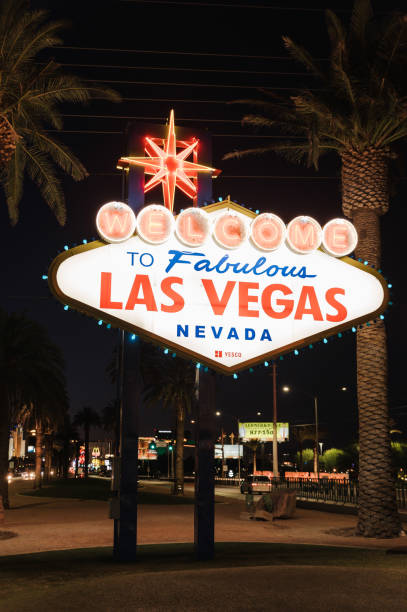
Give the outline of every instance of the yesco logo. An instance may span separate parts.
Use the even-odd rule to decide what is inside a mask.
[[[99,234],[104,241],[111,243],[124,242],[136,233],[144,241],[152,245],[158,245],[167,242],[174,232],[180,242],[189,247],[202,247],[212,239],[221,247],[228,250],[237,249],[249,241],[258,249],[265,252],[273,252],[280,248],[284,242],[296,253],[305,255],[314,252],[321,246],[329,254],[335,257],[342,257],[348,255],[355,249],[357,242],[357,233],[352,223],[345,219],[340,218],[331,220],[322,228],[316,220],[308,216],[300,216],[293,219],[287,225],[274,213],[264,213],[257,216],[250,222],[234,211],[226,209],[213,219],[205,210],[197,208],[189,208],[181,212],[175,220],[172,213],[162,205],[150,205],[142,209],[136,217],[132,209],[123,202],[109,202],[101,207],[97,215],[96,223]]]

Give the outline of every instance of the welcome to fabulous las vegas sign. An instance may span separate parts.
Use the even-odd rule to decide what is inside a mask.
[[[356,229],[347,219],[334,219],[321,228],[317,221],[307,216],[295,218],[286,226],[280,218],[270,212],[258,215],[228,200],[201,208],[191,207],[177,216],[162,205],[148,205],[136,215],[125,203],[110,202],[101,207],[96,217],[100,240],[62,252],[53,262],[49,272],[51,290],[63,303],[112,325],[125,329],[224,373],[233,373],[265,360],[293,350],[379,316],[387,307],[389,296],[386,281],[378,272],[347,256],[354,250],[357,242]]]

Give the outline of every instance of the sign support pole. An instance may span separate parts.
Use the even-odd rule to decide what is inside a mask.
[[[198,420],[195,461],[195,503],[194,526],[194,546],[196,560],[209,560],[214,558],[214,494],[215,488],[214,469],[215,405],[215,373],[209,370],[205,372],[197,369],[197,379],[199,391],[198,402]]]
[[[138,439],[138,412],[140,400],[141,383],[140,378],[140,340],[126,346],[125,362],[122,366],[124,371],[123,390],[123,395],[120,425],[120,455],[117,475],[118,479],[118,485],[115,518],[114,558],[119,561],[135,561],[137,553],[137,493]]]

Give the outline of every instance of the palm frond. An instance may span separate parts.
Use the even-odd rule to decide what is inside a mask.
[[[322,72],[316,64],[314,60],[308,51],[299,45],[295,44],[287,35],[282,37],[285,47],[293,58],[305,66],[309,71],[313,73],[317,76],[323,79],[325,78]]]
[[[29,176],[38,187],[44,200],[55,215],[60,225],[64,225],[66,221],[66,213],[65,200],[61,185],[47,157],[38,147],[21,144],[27,159],[26,166]]]
[[[49,154],[57,165],[76,181],[79,181],[89,176],[85,168],[82,164],[65,145],[58,141],[55,137],[51,138],[48,134],[36,131],[33,135],[33,143],[38,149],[38,150]]]

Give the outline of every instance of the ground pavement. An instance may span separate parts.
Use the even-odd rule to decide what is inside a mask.
[[[16,533],[17,537],[0,541],[0,555],[10,555],[62,549],[112,546],[113,521],[108,518],[108,504],[104,501],[69,499],[40,498],[13,494],[11,486],[11,509],[6,512],[6,524],[0,528]],[[215,506],[215,540],[221,542],[255,542],[286,543],[387,548],[407,547],[407,537],[389,539],[369,539],[353,536],[352,529],[356,524],[356,516],[297,508],[294,518],[267,522],[241,519],[245,509],[244,496],[228,488],[217,489],[217,502]],[[138,540],[140,544],[150,544],[184,542],[194,542],[194,505],[162,505],[141,505],[138,509]],[[162,491],[169,483],[144,484],[145,490]],[[187,495],[192,495],[192,488],[187,488]],[[407,520],[404,525],[407,530]]]

